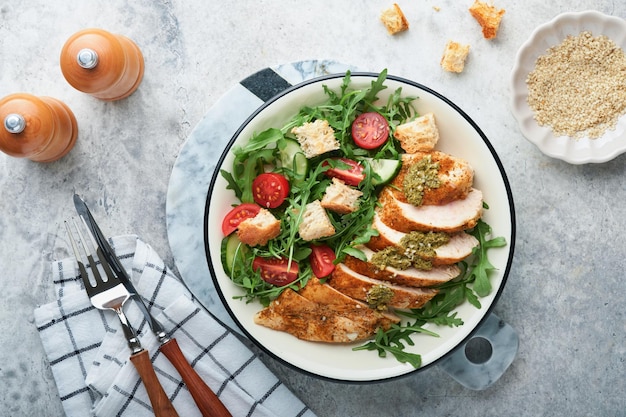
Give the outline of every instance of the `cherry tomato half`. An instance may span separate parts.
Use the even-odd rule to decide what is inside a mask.
[[[326,171],[326,175],[331,177],[335,177],[342,180],[347,184],[353,186],[357,186],[365,177],[363,171],[364,169],[362,165],[355,161],[350,159],[344,158],[340,158],[339,160],[351,167],[347,169],[331,168]],[[328,164],[326,161],[324,164]]]
[[[250,203],[245,203],[235,207],[229,211],[223,220],[222,225],[222,231],[224,236],[228,236],[237,229],[240,223],[246,219],[255,217],[259,212],[261,208],[258,205]]]
[[[292,260],[289,265],[289,258],[265,258],[256,256],[253,262],[252,267],[255,271],[259,270],[262,279],[267,282],[273,285],[280,286],[288,285],[297,279],[299,270],[298,263]]]
[[[309,259],[313,273],[319,278],[323,278],[331,274],[335,268],[334,261],[336,256],[332,248],[326,245],[311,245],[312,252]]]
[[[351,131],[352,137],[357,146],[366,149],[374,149],[384,144],[387,140],[389,136],[389,125],[387,121],[383,116],[376,112],[367,112],[359,115],[353,122]]]
[[[290,188],[288,180],[283,175],[276,173],[262,173],[255,178],[252,185],[253,198],[256,203],[266,208],[275,208],[281,205],[289,194]]]

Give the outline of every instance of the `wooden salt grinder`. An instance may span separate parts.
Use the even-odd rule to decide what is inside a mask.
[[[70,85],[80,91],[102,100],[109,101],[119,100],[130,96],[138,87],[143,77],[144,69],[144,60],[141,51],[133,41],[124,36],[110,33],[100,29],[85,29],[74,34],[67,40],[62,49],[60,59],[60,64],[63,75]]]
[[[0,120],[4,121],[0,131],[0,150],[8,155],[20,158],[26,158],[38,162],[51,162],[59,159],[68,153],[73,147],[76,141],[78,132],[76,118],[68,106],[62,102],[52,97],[37,97],[33,95],[24,93],[18,93],[7,96],[0,100]]]

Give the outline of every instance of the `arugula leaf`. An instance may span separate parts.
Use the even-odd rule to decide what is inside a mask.
[[[223,169],[220,169],[220,174],[224,177],[227,182],[227,187],[225,188],[233,190],[237,198],[241,199],[241,196],[242,192],[237,181],[234,178],[232,174],[227,171]]]
[[[270,145],[274,145],[278,140],[284,138],[283,132],[279,129],[274,128],[270,128],[266,130],[254,135],[245,146],[236,148],[234,151],[235,155],[244,155],[246,159],[250,154],[254,152],[265,148]]]
[[[384,69],[379,75],[376,80],[372,81],[371,86],[369,90],[365,96],[363,100],[365,104],[363,111],[367,111],[369,107],[375,109],[374,103],[378,100],[377,94],[383,90],[388,88],[384,84],[387,74],[387,69]]]
[[[471,234],[475,236],[480,244],[474,249],[473,254],[479,261],[473,267],[469,279],[474,282],[473,289],[477,295],[483,297],[489,294],[492,288],[488,275],[492,271],[496,269],[489,261],[486,253],[488,249],[502,247],[506,245],[506,240],[502,237],[498,237],[491,239],[487,239],[487,236],[491,234],[491,227],[486,223],[480,220]]]
[[[354,351],[363,350],[377,350],[379,357],[386,357],[387,353],[391,353],[399,362],[411,364],[415,368],[420,368],[422,360],[420,355],[404,351],[405,344],[413,347],[414,343],[411,337],[414,333],[423,333],[438,338],[437,334],[425,329],[418,325],[414,325],[402,326],[395,324],[385,331],[381,329],[377,331],[375,339],[361,346],[353,348]]]

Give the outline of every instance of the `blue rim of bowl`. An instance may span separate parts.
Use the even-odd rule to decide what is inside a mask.
[[[489,150],[497,165],[506,190],[509,208],[509,214],[511,222],[511,232],[508,257],[501,283],[497,290],[492,302],[487,308],[485,314],[481,319],[462,341],[444,355],[430,363],[414,370],[400,375],[368,381],[344,380],[317,374],[300,368],[276,355],[253,337],[240,322],[234,313],[229,307],[216,276],[215,266],[210,255],[208,224],[211,196],[218,178],[220,169],[224,161],[241,132],[260,112],[280,98],[294,91],[310,84],[317,83],[327,80],[345,77],[345,73],[338,73],[313,78],[292,86],[279,93],[264,103],[247,118],[232,136],[218,160],[210,182],[205,206],[204,219],[204,239],[206,259],[215,288],[226,310],[233,320],[249,340],[271,357],[288,367],[304,374],[324,380],[335,382],[361,385],[389,381],[408,376],[432,367],[451,355],[467,343],[488,317],[497,303],[504,289],[512,264],[515,246],[516,224],[514,205],[512,191],[502,163],[490,141],[478,126],[461,108],[439,93],[419,83],[400,77],[387,74],[386,79],[408,84],[431,94],[446,103],[462,116],[480,136]],[[371,72],[351,72],[351,77],[369,77],[376,79],[380,74]]]

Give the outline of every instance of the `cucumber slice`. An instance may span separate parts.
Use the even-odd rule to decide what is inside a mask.
[[[294,172],[295,175],[298,180],[303,180],[307,175],[309,168],[309,161],[305,156],[298,142],[292,139],[285,138],[278,141],[277,145],[279,153],[279,162],[281,167],[289,169]]]
[[[232,278],[233,272],[233,268],[236,266],[235,259],[241,260],[245,259],[250,250],[248,246],[242,243],[237,236],[236,233],[233,233],[223,239],[221,245],[221,259],[224,270],[227,275]]]
[[[389,159],[378,159],[366,158],[370,165],[371,171],[375,174],[372,178],[372,184],[376,186],[387,184],[389,182],[398,174],[402,165],[401,160]]]

